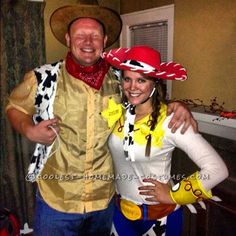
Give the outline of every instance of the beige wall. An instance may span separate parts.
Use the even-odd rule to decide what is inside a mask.
[[[121,14],[124,14],[136,11],[139,11],[147,9],[159,7],[165,5],[173,4],[174,2],[174,0],[120,0],[120,10]]]
[[[46,5],[44,11],[45,31],[46,51],[46,57],[47,63],[51,63],[64,58],[67,52],[67,47],[61,44],[53,35],[50,29],[50,25],[49,23],[51,14],[58,8],[62,6],[74,4],[76,3],[76,0],[46,0]],[[118,0],[101,0],[97,2],[102,6],[108,7],[115,10],[119,13],[120,5],[120,1]],[[116,44],[113,45],[113,47],[118,46],[117,42]]]
[[[211,104],[210,100],[216,97],[220,104],[225,102],[224,108],[231,110],[236,109],[236,0],[175,0],[175,14],[174,37],[174,59],[187,67],[189,79],[183,83],[177,82],[173,82],[173,97],[179,98],[202,99],[205,104]]]
[[[167,0],[156,1],[130,0],[121,0],[121,14],[175,3],[174,34],[174,60],[182,64],[187,68],[189,79],[183,83],[179,82],[173,82],[173,98],[180,99],[201,99],[205,105],[210,105],[213,98],[217,96],[217,100],[221,105],[224,101],[224,108],[230,110],[236,110],[236,31],[236,0],[175,0],[171,1]]]
[[[53,35],[50,29],[50,17],[54,10],[62,6],[72,4],[76,2],[76,0],[46,0],[46,5],[44,11],[44,17],[45,31],[46,51],[46,57],[47,63],[51,63],[57,61],[65,57],[67,51],[67,47],[62,45]]]
[[[236,40],[236,0],[159,0],[161,1],[153,0],[146,1],[140,0],[102,0],[98,1],[104,6],[110,7],[119,11],[119,6],[121,14],[152,8],[173,3],[175,4],[174,42],[174,60],[182,64],[187,68],[189,79],[184,82],[173,82],[173,98],[180,99],[199,99],[203,100],[204,104],[209,105],[215,96],[220,104],[225,102],[224,107],[229,110],[236,109]],[[62,58],[66,52],[66,47],[62,46],[52,35],[49,28],[49,16],[57,7],[75,2],[71,0],[47,0],[45,11],[45,22],[47,61],[52,62]]]

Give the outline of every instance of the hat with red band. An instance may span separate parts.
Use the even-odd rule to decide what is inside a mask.
[[[160,63],[160,53],[156,50],[150,47],[141,45],[142,46],[136,46],[129,48],[123,48],[113,49],[103,54],[103,58],[107,61],[113,66],[121,70],[129,70],[145,74],[151,77],[162,79],[171,80],[180,80],[182,81],[187,79],[187,74],[186,70],[182,65],[172,62],[166,62]]]

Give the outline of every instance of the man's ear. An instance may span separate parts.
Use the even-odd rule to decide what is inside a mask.
[[[104,40],[104,49],[106,47],[107,39],[108,39],[107,35],[105,35]]]
[[[66,44],[69,49],[70,45],[70,37],[68,33],[65,34]]]

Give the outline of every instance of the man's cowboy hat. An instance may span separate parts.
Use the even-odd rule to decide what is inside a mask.
[[[103,56],[110,64],[116,68],[123,70],[129,70],[145,74],[151,77],[169,80],[186,80],[187,76],[186,69],[182,65],[172,62],[168,62],[160,63],[160,53],[152,48],[146,46],[140,45],[142,46],[136,46],[129,48],[123,48],[113,49],[108,52],[103,54]]]
[[[65,36],[67,32],[69,24],[74,20],[81,17],[86,17],[93,18],[103,23],[108,37],[107,43],[107,47],[111,46],[118,38],[121,31],[122,26],[122,22],[120,17],[118,13],[117,13],[111,9],[104,7],[100,7],[97,3],[97,1],[77,1],[78,2],[76,5],[64,6],[55,10],[52,14],[50,19],[50,23],[51,29],[54,35],[62,44],[66,45]]]

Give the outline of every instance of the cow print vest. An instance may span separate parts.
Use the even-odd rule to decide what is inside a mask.
[[[62,66],[62,60],[53,64],[48,64],[38,67],[34,70],[37,80],[38,85],[36,95],[35,102],[35,106],[36,112],[33,116],[33,120],[35,124],[36,124],[43,120],[54,119],[53,109],[53,105],[55,97],[57,86],[57,79],[60,72],[61,64]],[[51,151],[53,145],[49,146],[37,143],[28,169],[28,173],[25,179],[31,182],[34,182],[41,172],[48,158]]]

